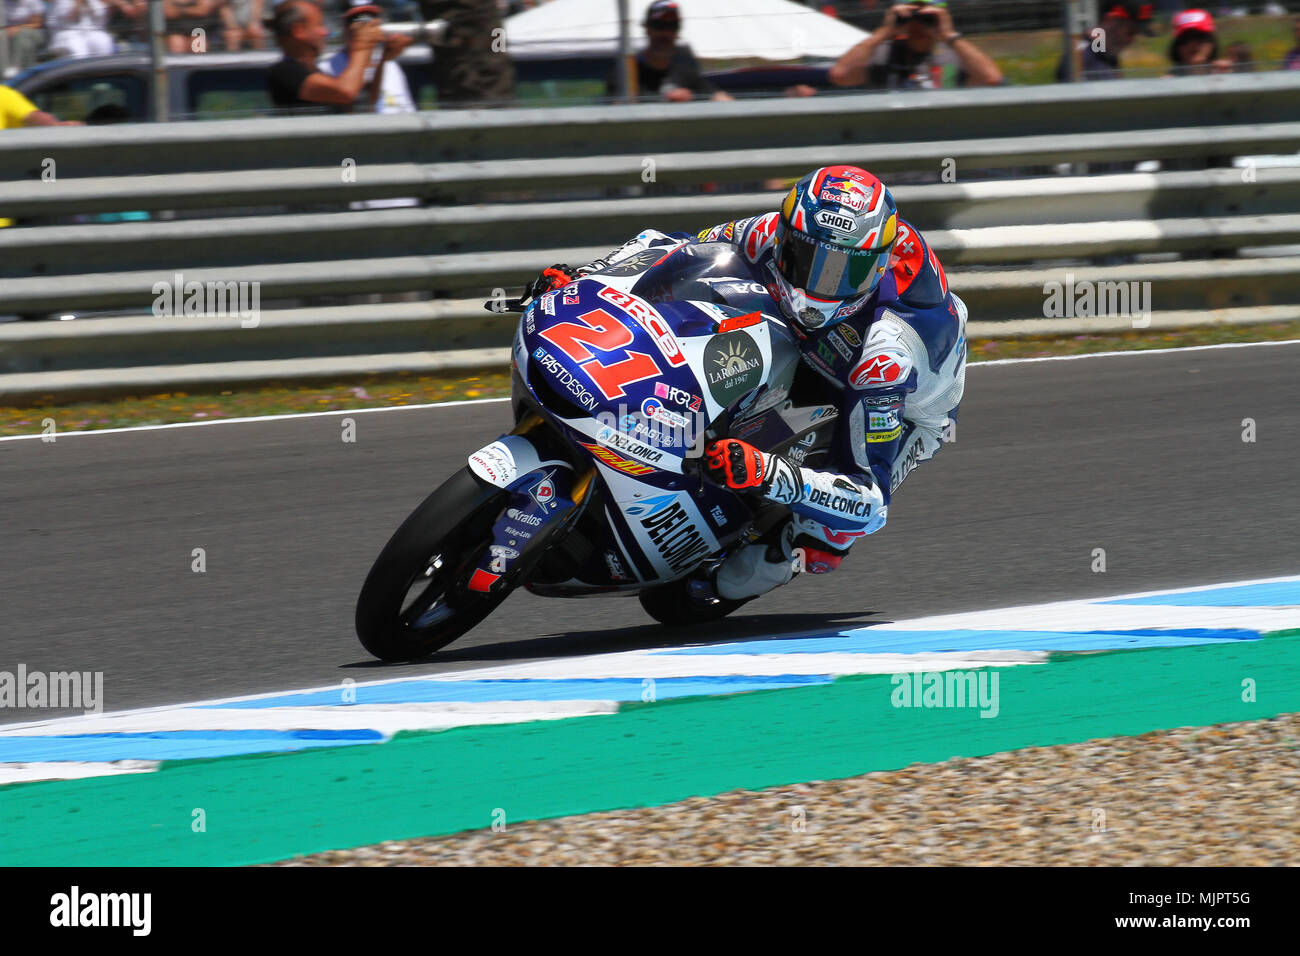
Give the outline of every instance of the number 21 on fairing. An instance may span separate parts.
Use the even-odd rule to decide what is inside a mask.
[[[579,363],[579,368],[589,377],[606,399],[612,400],[626,396],[625,386],[661,376],[661,369],[653,357],[643,352],[624,351],[634,340],[634,334],[625,324],[602,308],[578,316],[576,322],[559,322],[538,333],[572,360]],[[606,353],[623,352],[630,357],[607,365],[596,359],[592,349]]]

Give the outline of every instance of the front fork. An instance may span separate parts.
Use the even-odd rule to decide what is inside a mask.
[[[549,548],[554,546],[580,516],[590,496],[595,477],[594,465],[579,473],[566,458],[548,456],[542,430],[545,421],[534,412],[523,417],[513,431],[469,456],[469,468],[481,479],[511,492],[510,500],[493,527],[491,540],[479,559],[467,585],[470,590],[490,594],[513,589],[529,575]]]

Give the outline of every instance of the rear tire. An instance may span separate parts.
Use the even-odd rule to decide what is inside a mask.
[[[641,592],[638,597],[643,609],[659,623],[672,627],[678,627],[719,621],[753,599],[731,600],[719,598],[706,603],[693,596],[688,587],[688,579],[684,578]]]
[[[492,529],[510,494],[477,478],[467,467],[457,472],[418,506],[393,535],[376,560],[362,588],[355,611],[355,630],[364,648],[376,657],[388,662],[417,660],[445,647],[479,623],[504,600],[509,590],[491,594],[468,591],[465,586],[491,537]]]

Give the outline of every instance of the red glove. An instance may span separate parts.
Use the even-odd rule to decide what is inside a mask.
[[[724,439],[706,446],[706,468],[711,478],[733,490],[758,489],[764,485],[767,469],[767,457],[758,449],[742,440]]]
[[[570,274],[573,270],[569,266],[562,264],[557,264],[545,270],[529,284],[525,291],[525,299],[531,299],[536,298],[550,291],[562,288],[574,280]]]

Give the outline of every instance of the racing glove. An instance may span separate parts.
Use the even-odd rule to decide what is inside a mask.
[[[790,506],[795,512],[823,524],[836,531],[870,534],[884,526],[887,511],[880,488],[868,477],[856,480],[844,475],[801,467],[786,457],[766,453],[743,441],[723,438],[705,447],[704,472],[710,479],[735,491],[758,491],[770,500]]]
[[[525,292],[525,299],[537,298],[547,292],[561,288],[573,281],[574,271],[571,267],[565,264],[556,264],[546,269],[527,286]]]

